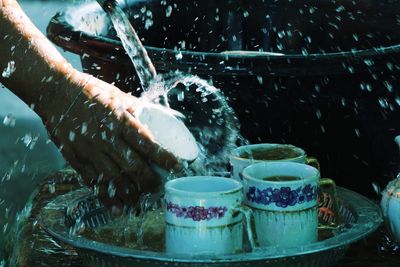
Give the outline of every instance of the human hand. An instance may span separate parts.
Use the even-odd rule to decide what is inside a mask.
[[[51,137],[71,166],[80,173],[85,184],[95,189],[100,199],[115,215],[119,215],[127,207],[134,207],[140,195],[146,192],[155,192],[160,189],[161,179],[151,168],[149,164],[154,163],[167,170],[180,169],[180,162],[170,153],[153,141],[152,134],[136,120],[132,114],[138,105],[140,100],[133,96],[123,92],[111,85],[86,74],[75,71],[69,78],[61,81],[59,87],[64,87],[59,96],[53,96],[47,107],[47,119],[45,123]],[[68,92],[75,92],[65,95],[64,89]]]
[[[40,31],[32,23],[15,0],[0,0],[0,38],[1,42],[0,57],[0,69],[4,68],[11,61],[16,67],[12,74],[6,77],[0,76],[0,82],[33,108],[43,120],[51,137],[71,166],[80,173],[85,184],[95,189],[101,201],[115,214],[120,214],[125,207],[134,207],[142,193],[158,191],[162,181],[153,171],[149,165],[154,163],[167,170],[179,169],[180,163],[173,155],[161,147],[154,141],[151,133],[137,121],[132,114],[139,103],[138,99],[121,91],[114,86],[74,69]]]

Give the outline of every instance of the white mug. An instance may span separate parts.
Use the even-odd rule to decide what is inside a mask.
[[[320,176],[319,171],[315,168],[305,164],[289,162],[265,162],[250,165],[243,170],[244,200],[245,204],[253,209],[256,230],[258,241],[261,246],[271,246],[290,247],[308,244],[317,241],[318,228],[317,197],[318,184]]]
[[[243,169],[248,166],[255,163],[264,162],[281,161],[309,164],[319,169],[319,163],[317,159],[311,157],[307,157],[306,152],[302,149],[298,147],[288,144],[260,143],[262,144],[256,144],[241,146],[233,150],[232,151],[229,157],[231,172],[231,177],[232,177],[240,181],[243,180],[242,173]],[[283,149],[289,152],[287,155],[279,155],[271,156],[267,159],[263,158],[260,158],[256,155],[261,151],[268,151],[275,150],[278,149]]]
[[[242,184],[234,179],[211,176],[195,176],[191,177],[184,177],[169,181],[165,184],[165,200],[164,204],[166,227],[166,250],[168,253],[192,255],[209,255],[230,254],[239,252],[243,250],[243,225],[242,218],[245,214],[246,222],[246,229],[249,236],[250,245],[254,247],[254,242],[249,223],[251,214],[251,210],[245,208],[242,204],[243,197]]]

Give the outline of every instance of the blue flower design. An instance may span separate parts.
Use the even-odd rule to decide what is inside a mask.
[[[305,197],[307,201],[315,200],[317,196],[316,189],[316,188],[312,186],[310,184],[306,185],[302,190],[302,193]]]
[[[285,208],[289,206],[293,206],[297,204],[301,204],[305,202],[309,202],[315,200],[317,196],[317,190],[316,186],[308,185],[301,187],[301,186],[294,190],[289,187],[273,188],[269,187],[262,190],[253,186],[248,188],[246,195],[247,200],[259,204],[268,205],[274,203],[278,207]]]

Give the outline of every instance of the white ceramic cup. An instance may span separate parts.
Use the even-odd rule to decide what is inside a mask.
[[[231,176],[236,179],[240,181],[243,179],[242,174],[243,169],[248,166],[255,163],[264,162],[268,162],[277,161],[294,162],[306,164],[309,164],[315,167],[319,168],[319,164],[317,159],[309,157],[307,157],[306,152],[302,149],[298,147],[288,144],[261,143],[263,144],[256,144],[241,146],[233,150],[232,151],[229,157],[231,172]],[[255,151],[266,150],[273,150],[278,148],[281,149],[286,149],[292,152],[292,156],[272,158],[266,159],[259,159],[253,156]]]
[[[305,164],[289,162],[265,162],[250,165],[243,170],[244,200],[245,204],[253,209],[256,230],[258,241],[261,246],[271,246],[290,247],[308,244],[317,241],[318,214],[317,213],[317,192],[320,175],[319,171],[315,168]],[[274,176],[294,176],[299,178],[299,180],[284,181],[269,181],[264,178]]]
[[[211,176],[195,176],[191,177],[184,177],[169,181],[165,186],[165,200],[166,240],[166,250],[168,253],[192,255],[215,255],[236,253],[242,251],[243,247],[243,223],[242,218],[244,213],[247,222],[249,222],[251,214],[251,210],[246,208],[242,204],[243,197],[242,184],[234,179]],[[250,223],[246,223],[246,229],[249,236],[250,245],[254,247],[254,241],[249,224]]]

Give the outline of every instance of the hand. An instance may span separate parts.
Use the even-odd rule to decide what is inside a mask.
[[[120,214],[125,208],[134,206],[137,202],[140,195],[145,192],[155,192],[159,190],[161,182],[160,177],[156,175],[150,167],[149,163],[154,163],[167,170],[180,168],[180,163],[172,154],[158,146],[153,140],[151,133],[139,123],[132,114],[140,100],[133,96],[123,92],[111,85],[86,74],[75,71],[69,78],[60,82],[61,87],[68,92],[76,92],[67,96],[60,91],[60,96],[54,96],[48,101],[46,126],[53,140],[60,149],[63,155],[71,165],[75,169],[80,173],[85,184],[95,189],[101,201],[116,215]]]
[[[159,191],[160,179],[152,170],[149,164],[154,163],[168,170],[179,168],[180,164],[173,155],[156,144],[150,132],[138,122],[132,114],[140,100],[111,85],[74,69],[38,29],[32,23],[15,0],[0,0],[0,69],[5,68],[10,61],[17,67],[9,77],[0,76],[0,82],[33,108],[43,120],[51,137],[67,160],[81,175],[85,184],[94,188],[102,201],[115,214],[121,214],[125,206],[135,206],[141,193]]]

